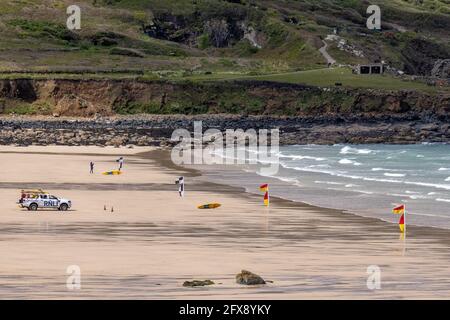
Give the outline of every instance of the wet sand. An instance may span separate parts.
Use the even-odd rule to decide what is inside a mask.
[[[0,162],[3,166],[0,181],[0,254],[2,258],[0,268],[0,298],[51,299],[313,299],[424,299],[429,298],[448,299],[450,295],[449,245],[450,231],[430,228],[409,227],[406,240],[399,239],[398,226],[341,212],[273,198],[270,208],[262,207],[260,196],[245,194],[243,190],[201,181],[197,172],[172,166],[165,152],[143,148],[123,149],[88,147],[32,147],[26,148],[0,147]],[[65,214],[55,211],[39,211],[33,214],[16,206],[20,188],[44,186],[50,193],[73,200],[73,209]],[[273,282],[263,286],[247,287],[236,284],[234,278],[241,269],[250,270]],[[67,290],[67,266],[76,265],[81,268],[81,290]],[[381,290],[367,289],[367,267],[376,264],[381,270]],[[116,168],[115,158],[125,156],[124,174],[120,176],[103,176],[99,172]],[[212,279],[217,285],[200,288],[183,288],[182,282],[193,279]],[[174,181],[181,175],[186,176],[186,197],[179,198]],[[221,202],[223,207],[215,210],[198,210],[195,206],[208,202]],[[96,174],[89,175],[88,166],[90,160],[96,162]]]

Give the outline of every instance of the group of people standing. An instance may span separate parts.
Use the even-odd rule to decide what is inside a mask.
[[[175,182],[178,186],[178,190],[179,194],[180,197],[184,197],[184,177],[179,177]],[[118,162],[119,166],[118,170],[121,171],[123,167],[124,162],[124,158],[122,157],[121,157],[115,161]],[[90,174],[94,174],[95,163],[92,160],[90,163]]]

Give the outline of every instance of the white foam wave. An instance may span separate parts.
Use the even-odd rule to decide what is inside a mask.
[[[361,163],[348,159],[345,158],[338,161],[340,162],[338,163],[343,164],[351,164],[356,166],[360,166],[361,164]]]
[[[335,182],[331,181],[316,181],[318,180],[314,181],[315,183],[320,184],[335,185],[344,185],[344,183]]]
[[[438,198],[437,197],[436,201],[441,202],[449,202],[450,204],[450,199]]]
[[[319,165],[311,165],[307,167],[309,168],[330,168],[330,165],[326,164],[321,164]]]
[[[374,192],[362,190],[351,190],[354,192],[365,194],[369,195],[374,194]]]
[[[319,161],[324,161],[327,159],[320,157],[316,157],[300,155],[293,155],[280,153],[277,155],[281,158],[285,158],[295,160],[305,160],[303,159]]]
[[[373,150],[367,149],[361,149],[355,148],[348,146],[344,146],[340,151],[341,154],[369,154],[374,152]]]
[[[412,185],[419,186],[428,187],[438,189],[450,190],[450,184],[437,184],[420,182],[396,180],[392,179],[374,178],[359,176],[354,175],[350,175],[345,172],[340,171],[322,170],[318,170],[309,168],[295,167],[290,167],[283,164],[281,165],[288,169],[292,169],[297,171],[312,172],[328,174],[333,176],[337,176],[351,179],[368,181],[381,182]]]
[[[384,171],[393,172],[408,171],[408,170],[391,169],[390,169],[379,167],[374,167],[376,168],[372,168],[371,171]]]
[[[384,176],[391,177],[405,177],[405,174],[393,173],[384,173]]]

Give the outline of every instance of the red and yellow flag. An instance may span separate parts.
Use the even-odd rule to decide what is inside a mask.
[[[264,197],[264,204],[265,206],[269,206],[269,185],[267,184],[261,184],[259,188],[261,192],[265,192]]]
[[[398,206],[392,209],[392,212],[395,214],[404,214],[405,210],[405,206],[403,205],[399,205],[401,206]]]
[[[402,214],[399,221],[399,227],[401,232],[403,233],[405,229],[404,216],[404,214]]]
[[[269,206],[269,195],[268,191],[266,191],[264,197],[264,204],[265,206]]]

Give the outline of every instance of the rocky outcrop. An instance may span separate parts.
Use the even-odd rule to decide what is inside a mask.
[[[192,130],[194,120],[202,120],[204,129],[217,128],[223,131],[227,129],[267,129],[280,128],[281,144],[315,143],[320,144],[347,143],[387,143],[450,142],[450,94],[429,94],[412,91],[386,91],[367,89],[323,88],[301,85],[251,81],[204,83],[174,83],[161,81],[109,80],[41,80],[19,79],[15,80],[0,80],[0,110],[14,110],[14,105],[42,106],[45,113],[58,118],[36,118],[6,117],[0,120],[0,144],[13,144],[126,145],[153,145],[168,144],[173,130],[181,128]],[[161,115],[117,116],[117,113],[143,113],[163,114],[184,113],[191,115]]]
[[[442,59],[447,59],[449,56],[448,48],[445,46],[425,39],[415,38],[406,43],[405,47],[400,52],[402,55],[404,62],[404,69],[407,74],[429,76],[437,60]]]
[[[34,102],[37,98],[35,83],[33,80],[27,79],[18,79],[16,80],[6,80],[0,81],[0,98],[19,99],[28,102]]]
[[[213,281],[209,280],[193,280],[191,281],[185,281],[183,284],[184,287],[197,287],[213,285],[215,284]]]
[[[445,79],[450,79],[450,59],[440,59],[435,62],[435,63],[433,68],[431,72],[431,76],[434,77]]]
[[[280,129],[280,143],[284,145],[291,144],[324,144],[347,143],[389,143],[398,144],[424,142],[450,142],[450,124],[446,121],[433,120],[432,115],[428,118],[419,118],[414,115],[396,117],[381,115],[375,115],[371,118],[364,118],[360,115],[356,114],[351,117],[341,117],[322,115],[302,117],[251,116],[221,115],[179,116],[172,115],[162,116],[150,115],[113,117],[93,119],[74,119],[45,117],[12,117],[0,118],[0,144],[7,145],[88,145],[111,146],[170,146],[175,144],[171,139],[173,131],[177,129],[186,129],[192,132],[194,121],[202,121],[203,131],[213,128],[224,132],[228,129],[241,129],[245,131],[249,129]]]
[[[50,114],[55,112],[63,116],[75,116],[88,117],[97,114],[105,115],[142,113],[163,114],[208,114],[231,113],[243,115],[271,115],[305,117],[316,116],[339,119],[359,116],[360,120],[369,119],[380,115],[407,118],[413,116],[420,118],[438,117],[442,119],[450,116],[450,94],[428,94],[415,91],[387,91],[372,89],[322,88],[296,84],[289,84],[259,81],[244,81],[201,83],[156,81],[118,80],[42,80],[19,79],[15,80],[0,80],[0,99],[7,108],[17,102],[33,104],[45,103],[50,106]]]
[[[261,285],[266,284],[266,283],[263,278],[262,278],[258,275],[246,270],[242,270],[241,273],[237,274],[236,277],[236,281],[238,284],[247,285]]]

